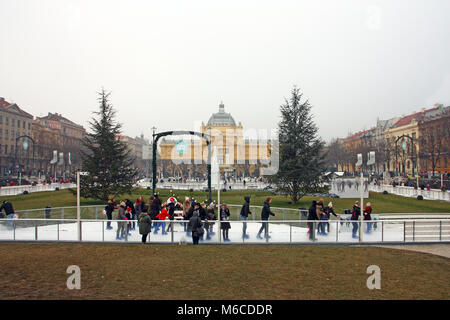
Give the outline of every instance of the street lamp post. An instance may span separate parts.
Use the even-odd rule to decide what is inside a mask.
[[[80,175],[88,175],[88,172],[80,172],[78,169],[77,172],[77,227],[78,241],[81,241],[81,221],[80,202]]]

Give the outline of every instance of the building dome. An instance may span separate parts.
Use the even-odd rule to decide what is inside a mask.
[[[222,102],[219,106],[219,111],[218,113],[214,113],[210,118],[207,124],[207,126],[213,126],[211,127],[218,126],[229,126],[236,127],[236,125],[235,121],[231,115],[231,114],[225,112],[223,103]]]

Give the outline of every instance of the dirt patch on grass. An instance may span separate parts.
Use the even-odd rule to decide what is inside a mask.
[[[373,247],[355,247],[263,246],[184,246],[81,244],[0,244],[1,268],[0,299],[221,299],[402,299],[448,299],[450,290],[450,259],[422,253]],[[81,290],[68,290],[65,284],[69,275],[65,272],[69,265],[78,265],[81,269]],[[368,265],[378,265],[381,269],[381,290],[369,290],[366,286],[366,281],[369,276],[366,272]]]

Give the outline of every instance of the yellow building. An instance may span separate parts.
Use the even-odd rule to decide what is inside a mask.
[[[245,138],[242,123],[237,124],[231,114],[225,112],[225,108],[222,102],[217,113],[212,114],[206,125],[203,122],[199,131],[211,136],[212,153],[214,149],[222,172],[227,172],[237,177],[246,176],[260,176],[260,170],[269,163],[270,157],[271,144],[269,139],[258,139],[258,132],[255,130],[248,130],[245,132],[247,136],[252,136],[252,139]],[[163,138],[160,147],[162,170],[165,176],[189,177],[200,176],[206,172],[206,165],[208,157],[208,150],[206,141],[203,139],[176,137],[170,138]]]

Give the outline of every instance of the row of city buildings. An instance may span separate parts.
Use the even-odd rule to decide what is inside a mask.
[[[0,96],[0,177],[16,176],[20,173],[25,176],[64,177],[70,178],[81,166],[81,157],[80,152],[83,148],[82,141],[86,135],[86,131],[84,127],[57,113],[50,113],[46,116],[36,117],[25,111],[15,103],[10,103]],[[123,136],[119,137],[129,146],[130,152],[136,159],[135,164],[143,173],[149,170],[150,166],[151,146],[149,141],[142,136],[134,138]]]
[[[420,111],[386,120],[377,120],[376,125],[369,129],[350,134],[345,138],[338,138],[328,145],[330,155],[334,155],[329,162],[339,171],[355,172],[360,170],[356,166],[357,154],[361,153],[363,157],[363,169],[374,172],[390,172],[397,175],[431,175],[450,172],[449,150],[450,144],[450,106],[445,107],[441,104],[435,104],[431,109],[422,108]],[[366,164],[369,151],[375,151],[375,164],[368,167]]]
[[[86,137],[86,131],[84,127],[57,113],[50,113],[46,116],[36,117],[25,111],[15,103],[11,103],[0,97],[0,177],[15,177],[20,173],[24,176],[42,176],[54,178],[71,177],[81,166],[81,152],[83,148],[82,140]],[[237,123],[230,113],[226,113],[222,102],[218,111],[212,114],[206,124],[202,123],[199,132],[210,137],[210,142],[222,174],[237,177],[258,177],[262,175],[262,169],[270,165],[272,143],[268,133],[261,140],[261,135],[255,130],[244,131],[242,123]],[[206,165],[208,158],[208,149],[206,141],[197,137],[178,136],[174,135],[162,138],[157,153],[157,172],[159,178],[176,177],[189,179],[206,177]],[[116,136],[127,145],[131,154],[135,159],[135,166],[138,170],[141,177],[150,177],[152,173],[152,140],[147,139],[143,136],[133,138],[125,135]]]

